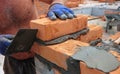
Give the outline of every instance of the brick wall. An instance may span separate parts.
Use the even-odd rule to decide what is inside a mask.
[[[66,20],[62,21],[61,20],[51,21],[47,18],[37,19],[31,22],[31,28],[37,28],[39,31],[37,36],[38,38],[42,38],[43,40],[47,40],[55,38],[55,36],[59,37],[60,36],[71,33],[73,33],[78,30],[82,30],[83,28],[87,28],[87,26],[90,30],[86,35],[82,35],[79,40],[73,40],[71,39],[61,43],[47,46],[43,46],[35,43],[33,47],[34,49],[33,51],[37,54],[41,56],[49,61],[50,61],[55,64],[64,69],[67,70],[67,67],[66,60],[71,56],[77,52],[76,48],[79,46],[89,46],[89,42],[98,38],[101,38],[102,36],[103,30],[101,26],[95,25],[88,25],[87,22],[87,16],[83,15],[79,15],[77,18],[71,19]],[[88,68],[84,62],[80,62],[81,74],[107,74],[95,68]],[[117,69],[109,73],[110,74],[120,74],[120,68]],[[115,34],[116,35],[110,37],[111,39],[115,39],[119,37],[120,37],[120,33],[119,33]],[[115,56],[117,56],[119,60],[120,60],[120,57],[119,58],[118,55],[119,57],[120,55],[115,54],[117,53],[112,51],[110,53],[114,55]],[[55,70],[55,74],[61,74],[56,70]],[[82,26],[77,26],[80,25]]]

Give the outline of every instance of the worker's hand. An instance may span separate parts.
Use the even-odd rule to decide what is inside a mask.
[[[14,35],[8,34],[4,34],[0,35],[0,54],[4,55],[7,48],[10,44],[12,40],[14,37]]]
[[[61,4],[57,3],[55,4],[54,4],[51,6],[47,15],[51,20],[56,20],[57,18],[57,17],[63,20],[67,19],[71,19],[75,17],[76,17],[73,11],[70,9]]]

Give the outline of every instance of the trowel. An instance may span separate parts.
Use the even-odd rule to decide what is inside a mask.
[[[10,45],[7,49],[5,53],[6,55],[10,55],[14,53],[21,52],[29,51],[33,44],[36,39],[36,35],[38,31],[37,29],[20,29],[17,33],[15,37]]]
[[[86,28],[87,29],[84,29],[80,31],[73,33],[62,36],[59,37],[48,41],[44,41],[40,39],[37,38],[36,35],[38,31],[37,29],[20,29],[17,33],[15,37],[10,45],[6,51],[6,55],[9,55],[13,53],[21,52],[25,52],[29,51],[32,46],[34,42],[36,42],[42,45],[46,45],[44,46],[49,45],[58,44],[63,42],[69,39],[75,39],[81,35],[86,33],[90,30]]]

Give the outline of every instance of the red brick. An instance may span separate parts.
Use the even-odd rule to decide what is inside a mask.
[[[107,74],[105,73],[100,71],[96,69],[90,68],[88,68],[84,62],[80,62],[80,68],[81,74]]]
[[[43,46],[36,44],[34,46],[34,50],[32,50],[36,53],[49,61],[50,61],[55,64],[59,66],[60,67],[65,68],[63,69],[67,70],[67,67],[66,60],[71,56],[78,50],[75,49],[79,46],[89,46],[89,44],[75,40],[69,40],[60,44],[53,45],[49,46]]]
[[[77,7],[79,7],[77,6],[81,3],[78,1],[74,2],[67,2],[65,5],[70,8]]]
[[[46,41],[59,37],[70,33],[74,33],[74,32],[82,30],[82,29],[87,27],[87,16],[85,15],[79,15],[78,17],[73,19],[61,20],[57,19],[56,21],[52,21],[47,18],[38,19],[34,20],[31,21],[31,25],[30,25],[32,29],[38,29],[39,30],[37,36],[39,38],[45,41]]]
[[[115,0],[98,0],[101,2],[105,2],[110,3],[110,4],[115,2]]]
[[[102,37],[103,32],[103,28],[101,26],[95,25],[88,25],[89,30],[90,29],[88,33],[84,35],[81,35],[79,39],[78,37],[79,40],[85,42],[89,42],[97,39]]]
[[[119,38],[120,36],[120,32],[115,33],[117,34],[111,35],[109,39],[115,40]]]

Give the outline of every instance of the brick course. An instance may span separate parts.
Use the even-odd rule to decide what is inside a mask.
[[[83,15],[79,15],[78,17],[71,20],[72,19],[62,20],[57,19],[56,21],[52,21],[47,18],[38,19],[31,21],[31,25],[30,25],[32,29],[38,29],[39,30],[38,33],[37,37],[45,41],[48,41],[55,38],[68,34],[73,33],[77,31],[79,31],[87,27],[87,16]]]
[[[67,67],[66,60],[76,52],[77,52],[77,49],[75,49],[79,46],[90,46],[88,45],[90,44],[86,43],[80,41],[74,40],[70,40],[66,41],[62,43],[54,45],[47,46],[43,46],[36,44],[35,43],[33,48],[35,49],[33,51],[36,53],[49,61],[50,61],[55,64],[62,68],[65,68],[63,69],[67,70]]]
[[[103,32],[103,28],[101,26],[95,25],[88,25],[89,31],[87,34],[83,35],[82,35],[77,39],[84,42],[88,42],[89,44],[89,42],[97,39],[102,37]]]

